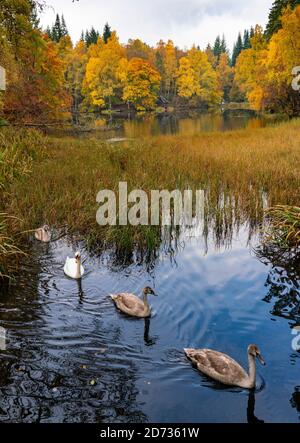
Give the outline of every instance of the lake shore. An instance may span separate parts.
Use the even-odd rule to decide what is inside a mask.
[[[127,181],[129,190],[142,189],[149,193],[151,189],[202,189],[205,193],[206,224],[220,233],[227,231],[237,221],[248,221],[257,227],[263,222],[265,205],[272,206],[277,204],[294,205],[298,203],[300,151],[300,122],[296,119],[291,121],[260,129],[229,131],[225,133],[204,133],[194,136],[161,136],[128,141],[114,146],[94,137],[82,139],[74,137],[45,137],[31,130],[21,132],[9,128],[2,131],[1,152],[5,152],[5,142],[16,147],[14,162],[4,159],[1,166],[3,179],[1,212],[15,218],[6,218],[3,237],[17,238],[15,246],[21,246],[29,235],[19,236],[20,232],[31,230],[45,223],[57,228],[66,227],[69,233],[78,235],[86,240],[88,244],[98,248],[111,247],[130,255],[136,248],[144,255],[159,248],[161,243],[161,229],[156,226],[99,226],[96,222],[97,203],[96,196],[100,189],[117,190],[120,181]]]

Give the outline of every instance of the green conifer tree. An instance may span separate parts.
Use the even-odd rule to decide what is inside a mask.
[[[244,31],[243,42],[243,49],[247,49],[251,48],[250,36],[250,32],[247,30]]]
[[[241,33],[239,33],[238,36],[238,38],[233,50],[232,57],[232,66],[235,66],[236,62],[237,59],[243,49],[243,41],[241,35]]]
[[[219,61],[222,51],[222,45],[220,36],[217,36],[217,37],[214,43],[213,49],[213,53],[216,58],[217,62]]]
[[[65,21],[63,14],[61,17],[61,33],[62,37],[65,36],[67,36],[69,34],[68,31]]]
[[[224,33],[221,41],[220,50],[221,51],[220,56],[222,53],[226,53],[228,52],[226,40],[224,35]]]
[[[272,35],[278,31],[281,27],[281,17],[283,12],[285,8],[290,7],[293,9],[298,5],[300,5],[300,0],[275,0],[270,10],[268,22],[266,28],[265,35],[268,40],[272,37]]]
[[[58,14],[57,13],[55,22],[52,28],[52,40],[58,42],[59,42],[60,38],[62,37],[61,24],[60,18]]]
[[[103,39],[106,44],[108,40],[111,36],[112,32],[110,27],[108,23],[106,23],[104,28],[103,35]]]

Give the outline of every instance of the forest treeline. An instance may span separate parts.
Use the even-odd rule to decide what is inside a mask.
[[[7,92],[0,94],[0,105],[7,119],[54,120],[69,116],[71,111],[94,111],[123,106],[140,111],[156,109],[158,105],[204,107],[220,106],[222,102],[237,102],[248,101],[253,109],[274,112],[284,112],[290,115],[298,113],[300,108],[300,94],[291,87],[293,67],[300,65],[300,0],[276,0],[272,7],[266,29],[258,25],[239,35],[231,55],[224,37],[217,37],[215,43],[202,49],[196,45],[186,51],[176,47],[172,41],[160,41],[154,48],[138,39],[130,40],[125,44],[120,43],[117,33],[106,24],[102,33],[92,28],[82,33],[80,40],[74,45],[69,35],[65,18],[57,16],[54,25],[45,29],[40,28],[38,16],[43,4],[33,0],[0,0],[0,64],[7,70]]]

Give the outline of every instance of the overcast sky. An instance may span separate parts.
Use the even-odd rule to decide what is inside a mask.
[[[204,49],[208,42],[213,42],[217,35],[224,33],[230,49],[237,37],[238,32],[257,24],[265,25],[273,0],[81,0],[73,2],[69,0],[46,0],[50,7],[42,14],[41,24],[45,27],[54,23],[56,13],[64,14],[68,29],[74,42],[79,39],[82,29],[88,29],[92,26],[101,31],[107,21],[118,34],[122,43],[126,43],[129,38],[138,38],[154,46],[161,39],[165,40],[172,39],[176,45],[182,48],[189,47],[195,44]]]

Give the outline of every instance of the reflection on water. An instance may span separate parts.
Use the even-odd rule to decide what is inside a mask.
[[[263,245],[257,249],[256,253],[263,263],[272,264],[267,278],[266,285],[268,292],[264,299],[268,303],[273,303],[272,314],[289,320],[291,328],[300,326],[300,258],[299,251],[289,251],[283,252],[274,246],[270,245]]]
[[[252,390],[250,390],[248,399],[247,416],[247,422],[250,424],[264,423],[264,420],[258,419],[255,415],[255,392]]]
[[[299,352],[293,351],[290,326],[299,324],[299,299],[293,298],[299,288],[299,274],[295,273],[296,265],[289,260],[279,264],[267,250],[258,249],[259,237],[253,233],[249,244],[249,223],[232,224],[229,243],[218,242],[213,228],[203,237],[203,230],[183,231],[172,236],[168,249],[162,246],[151,266],[144,266],[132,257],[130,264],[119,259],[108,251],[97,257],[87,252],[82,245],[64,238],[57,239],[48,245],[32,243],[31,262],[21,275],[17,287],[2,288],[0,295],[0,326],[7,329],[7,350],[0,352],[0,421],[37,422],[146,422],[296,422],[300,419],[299,408]],[[249,343],[258,343],[267,362],[266,368],[258,368],[257,386],[255,392],[221,386],[193,369],[182,351],[184,347],[209,347],[225,352],[247,367],[247,347]],[[146,285],[153,287],[159,296],[151,299],[153,314],[152,319],[140,320],[129,318],[116,310],[108,294],[123,291],[139,292]],[[86,274],[80,283],[67,278],[63,275],[63,265],[67,255],[72,255],[81,246]],[[294,270],[291,274],[289,263]]]
[[[296,409],[299,414],[299,420],[300,418],[300,386],[298,386],[295,388],[295,392],[294,392],[290,401],[293,408],[297,408]]]
[[[261,115],[257,114],[253,111],[249,110],[229,110],[222,112],[210,112],[188,111],[179,113],[149,114],[140,115],[133,116],[130,114],[121,118],[117,116],[112,117],[98,116],[80,116],[80,124],[92,130],[98,130],[97,135],[113,142],[120,142],[127,139],[140,138],[150,136],[177,134],[185,136],[192,136],[204,132],[224,131],[242,129],[246,128],[251,129],[257,129],[277,122],[283,117]]]

